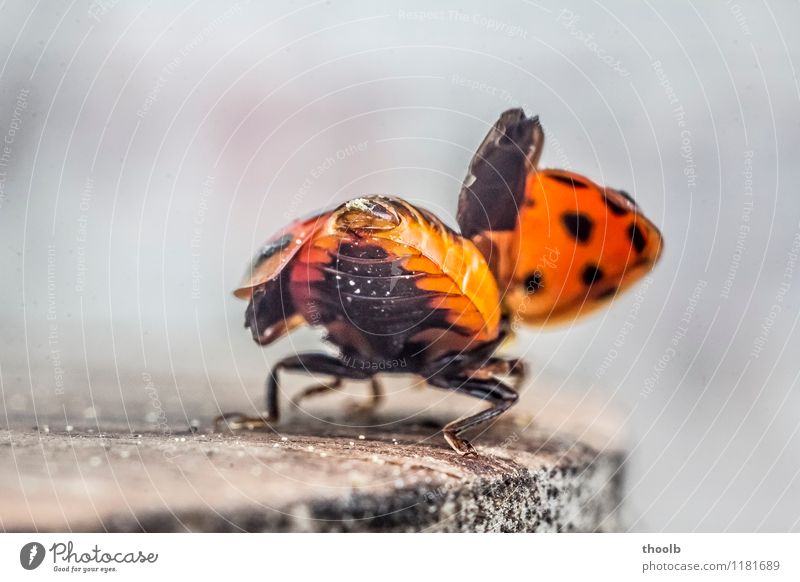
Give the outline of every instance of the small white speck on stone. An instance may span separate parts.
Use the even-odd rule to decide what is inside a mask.
[[[273,448],[278,448],[279,446],[279,444],[278,443],[274,443],[273,446]]]
[[[288,438],[286,437],[281,437],[281,441],[285,441],[284,442],[288,441]]]
[[[180,440],[180,442],[186,442],[186,438],[185,437],[181,437]]]
[[[355,445],[355,442],[353,441],[349,441],[349,446],[351,446],[351,447]]]
[[[315,449],[316,448],[312,445],[309,445],[307,448],[307,449],[309,452],[313,452]]]
[[[327,453],[325,452],[321,452],[320,455],[320,457],[324,458],[327,457]]]
[[[358,437],[359,440],[365,440],[365,435],[361,434]]]
[[[72,432],[74,429],[73,425],[65,425],[67,426],[65,428],[67,432]]]

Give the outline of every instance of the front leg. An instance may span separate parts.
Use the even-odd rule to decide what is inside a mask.
[[[279,421],[280,413],[278,402],[278,374],[279,370],[287,368],[291,363],[292,358],[287,358],[276,363],[267,378],[265,387],[266,401],[266,412],[257,416],[249,416],[242,413],[224,413],[214,418],[214,430],[218,432],[225,426],[230,430],[239,430],[244,429],[253,430],[266,428]]]
[[[373,413],[381,404],[385,397],[383,387],[376,377],[370,377],[370,394],[369,399],[365,402],[354,402],[347,408],[351,413],[368,415]]]
[[[279,388],[278,373],[283,370],[290,371],[303,371],[331,375],[335,378],[332,386],[338,386],[343,378],[358,379],[363,380],[373,377],[369,372],[356,368],[347,365],[340,359],[325,353],[307,352],[285,358],[274,365],[266,381],[266,412],[258,416],[249,416],[239,413],[228,413],[218,416],[214,421],[215,431],[225,426],[232,430],[247,429],[252,430],[266,428],[278,422],[280,416],[279,411],[278,396]],[[322,392],[317,385],[299,395],[300,400],[313,394]]]

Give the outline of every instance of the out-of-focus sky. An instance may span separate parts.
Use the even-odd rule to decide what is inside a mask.
[[[242,328],[243,306],[230,295],[253,251],[266,237],[296,216],[365,193],[397,194],[434,211],[453,226],[457,193],[473,150],[501,110],[518,105],[539,114],[548,136],[542,166],[567,168],[633,193],[646,214],[662,228],[666,245],[662,262],[649,278],[602,313],[557,330],[531,329],[512,348],[530,360],[535,378],[526,390],[535,398],[537,378],[617,412],[628,447],[626,512],[634,530],[775,531],[800,530],[799,335],[800,257],[800,99],[796,2],[446,2],[426,3],[348,2],[126,3],[109,0],[52,3],[5,2],[0,10],[0,290],[2,424],[124,419],[133,426],[148,422],[156,382],[167,417],[188,418],[261,397],[261,381],[270,361],[319,341],[319,334],[307,329],[263,351]]]

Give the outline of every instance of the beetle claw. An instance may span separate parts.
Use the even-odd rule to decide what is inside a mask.
[[[220,432],[225,428],[231,431],[244,430],[254,430],[267,428],[278,419],[268,415],[264,416],[251,417],[240,413],[226,413],[219,416],[214,419],[214,432]]]
[[[453,433],[445,432],[444,436],[446,440],[454,450],[463,456],[473,456],[478,457],[479,455],[477,451],[470,442],[457,436]]]

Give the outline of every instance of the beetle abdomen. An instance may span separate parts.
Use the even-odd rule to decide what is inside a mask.
[[[308,322],[325,326],[333,342],[368,357],[395,358],[403,354],[410,339],[422,330],[434,328],[449,329],[469,336],[470,331],[448,323],[447,310],[436,307],[438,300],[447,294],[427,290],[420,284],[423,280],[442,276],[407,269],[404,265],[413,254],[395,254],[384,249],[377,240],[360,240],[342,239],[331,249],[324,249],[325,241],[299,256],[291,277],[291,293],[295,303]]]
[[[378,195],[353,199],[334,210],[293,224],[276,235],[258,256],[237,295],[252,299],[245,319],[257,342],[266,344],[303,322],[326,327],[328,338],[345,352],[380,359],[408,355],[425,360],[495,340],[500,332],[500,305],[498,289],[484,258],[472,242],[459,236],[433,215],[402,200]]]

